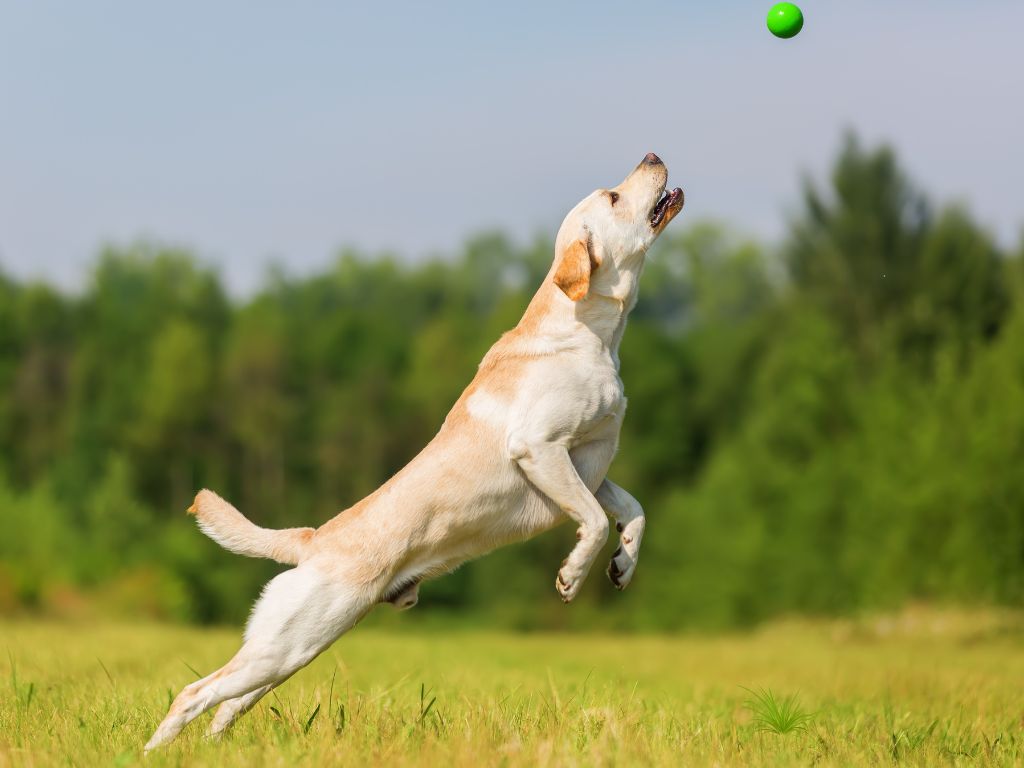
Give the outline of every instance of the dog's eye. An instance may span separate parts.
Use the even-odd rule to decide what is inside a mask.
[[[608,193],[611,204],[613,206],[618,202],[619,198],[619,194],[613,191],[609,191]]]

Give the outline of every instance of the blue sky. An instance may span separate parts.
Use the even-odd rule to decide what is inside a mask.
[[[768,2],[533,2],[270,3],[266,2],[64,2],[0,0],[0,268],[21,277],[43,277],[71,288],[81,286],[100,246],[143,238],[190,247],[221,270],[234,292],[247,292],[259,284],[271,259],[298,275],[323,267],[341,245],[394,250],[412,259],[453,249],[472,233],[498,227],[521,239],[552,232],[570,206],[593,188],[614,183],[649,150],[658,152],[688,197],[682,222],[707,217],[721,218],[755,235],[778,238],[796,202],[800,173],[825,173],[845,126],[896,146],[913,177],[941,199],[964,201],[1006,243],[1016,243],[1024,225],[1024,4],[1018,0],[803,2],[807,26],[794,41],[774,40],[763,27]]]

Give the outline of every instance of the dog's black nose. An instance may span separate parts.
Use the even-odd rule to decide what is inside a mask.
[[[644,164],[655,165],[659,165],[663,164],[662,161],[655,153],[651,152],[646,155],[643,161]]]

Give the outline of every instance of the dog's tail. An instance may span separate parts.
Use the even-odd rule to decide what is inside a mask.
[[[311,528],[295,528],[275,530],[258,527],[242,515],[236,508],[212,491],[203,489],[196,496],[188,512],[196,516],[200,529],[208,536],[229,551],[251,557],[269,558],[284,564],[297,565],[303,558],[306,549],[315,531]]]

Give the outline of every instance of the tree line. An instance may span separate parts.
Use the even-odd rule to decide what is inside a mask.
[[[620,355],[629,407],[611,477],[642,501],[649,522],[637,578],[621,596],[595,570],[576,604],[566,609],[553,590],[554,573],[573,541],[571,526],[498,552],[425,586],[412,622],[442,616],[497,626],[667,629],[749,625],[779,613],[837,614],[892,607],[911,600],[1020,604],[1024,588],[1024,246],[1007,250],[961,206],[937,206],[905,175],[889,147],[867,148],[848,136],[827,181],[805,180],[802,199],[781,243],[768,247],[716,223],[679,221],[651,252]],[[0,279],[0,612],[145,616],[203,622],[241,621],[261,583],[280,567],[230,555],[198,533],[183,512],[197,487],[215,488],[261,526],[319,525],[378,486],[429,441],[491,343],[516,323],[553,257],[548,238],[522,245],[489,233],[470,240],[457,255],[421,263],[344,251],[325,273],[299,278],[275,271],[252,297],[232,301],[216,273],[186,252],[145,244],[102,251],[84,291],[69,295],[45,283]]]

